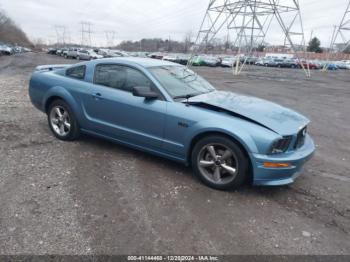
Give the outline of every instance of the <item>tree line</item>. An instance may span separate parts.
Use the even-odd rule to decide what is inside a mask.
[[[15,45],[16,44],[22,46],[32,46],[31,42],[21,28],[17,25],[15,23],[4,11],[0,9],[0,42],[4,42],[3,43]]]

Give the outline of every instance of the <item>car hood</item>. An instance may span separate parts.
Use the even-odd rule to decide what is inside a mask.
[[[261,99],[253,97],[236,94],[231,92],[219,91],[216,91],[190,98],[188,102],[192,104],[204,104],[212,106],[217,109],[224,110],[246,119],[259,124],[281,135],[290,135],[295,134],[310,122],[307,118],[294,111],[271,102]]]

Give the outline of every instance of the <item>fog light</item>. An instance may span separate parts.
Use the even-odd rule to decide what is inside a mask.
[[[271,168],[286,168],[292,166],[288,163],[278,163],[268,162],[264,162],[264,167]]]

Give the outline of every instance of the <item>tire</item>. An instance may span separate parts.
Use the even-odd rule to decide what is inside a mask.
[[[197,142],[192,151],[191,156],[191,162],[194,173],[202,183],[214,189],[221,190],[229,190],[238,188],[243,185],[247,177],[248,169],[248,160],[241,147],[232,140],[224,136],[216,135],[212,135],[204,138]],[[215,155],[210,148],[210,146],[214,148]],[[217,156],[215,161],[213,155]],[[229,150],[230,152],[226,154]]]
[[[51,130],[55,137],[61,140],[66,141],[71,141],[75,140],[79,137],[80,133],[80,129],[74,113],[66,102],[62,100],[54,100],[50,105],[47,112],[48,119],[48,123]],[[59,109],[60,114],[61,115],[57,114]]]

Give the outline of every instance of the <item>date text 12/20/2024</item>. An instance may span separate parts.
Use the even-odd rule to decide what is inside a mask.
[[[173,255],[168,256],[164,256],[158,255],[160,256],[128,256],[127,259],[129,261],[219,261],[219,258],[216,256],[198,255],[200,256],[171,256]]]

